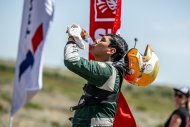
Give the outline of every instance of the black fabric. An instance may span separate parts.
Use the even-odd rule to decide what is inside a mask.
[[[93,85],[88,84],[86,85],[85,86],[84,91],[88,94],[92,96],[85,96],[84,94],[85,103],[88,105],[99,103],[115,102],[117,99],[117,94],[116,92],[112,92],[98,88],[97,87]]]
[[[187,119],[189,116],[189,114],[186,108],[179,108],[175,110],[171,115],[165,124],[164,127],[169,127],[169,125],[171,121],[171,119],[174,114],[178,115],[181,119],[182,121],[179,127],[185,127],[187,120]]]
[[[99,88],[94,85],[90,84],[85,84],[84,88],[83,86],[83,90],[85,94],[85,95],[82,96],[80,100],[84,99],[84,102],[75,106],[71,107],[70,111],[71,109],[71,111],[84,107],[82,106],[87,106],[101,104],[111,102],[116,102],[117,104],[118,100],[118,96],[120,92],[121,87],[123,79],[123,72],[124,74],[123,70],[122,70],[118,67],[115,68],[118,70],[118,71],[120,79],[119,90],[119,92],[118,93],[105,90]]]
[[[116,92],[112,92],[98,88],[96,86],[89,84],[85,84],[85,87],[84,85],[83,89],[85,93],[86,94],[82,96],[80,100],[84,99],[84,102],[83,103],[76,106],[74,106],[70,109],[72,110],[70,111],[75,110],[79,108],[82,108],[84,106],[91,106],[93,105],[106,103],[111,102],[117,102],[118,98],[118,94]]]
[[[119,61],[120,62],[115,62],[114,61],[113,66],[118,70],[120,77],[123,77],[125,74],[127,70],[127,66],[123,63]]]

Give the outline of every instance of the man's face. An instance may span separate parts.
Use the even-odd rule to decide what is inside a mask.
[[[109,47],[109,46],[111,42],[110,41],[111,37],[109,36],[104,36],[100,39],[98,39],[94,42],[96,42],[96,45],[90,50],[90,54],[91,53],[96,57],[94,58],[101,56],[107,56],[105,55],[110,56],[109,53],[110,55],[110,50],[114,48]]]

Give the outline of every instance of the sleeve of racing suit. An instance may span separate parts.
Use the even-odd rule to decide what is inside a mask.
[[[71,42],[71,41],[67,43],[64,50],[64,63],[67,68],[73,72],[77,74],[87,80],[88,80],[89,83],[95,83],[96,86],[100,86],[105,83],[112,74],[112,69],[111,65],[108,64],[104,62],[99,62],[90,60],[90,61],[79,56],[78,49],[77,45],[73,42]]]

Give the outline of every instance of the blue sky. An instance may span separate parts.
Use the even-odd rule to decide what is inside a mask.
[[[190,0],[160,0],[156,1],[148,0],[123,0],[122,7],[122,15],[121,36],[123,36],[128,43],[130,48],[132,48],[134,44],[134,39],[136,36],[139,40],[136,47],[143,53],[148,42],[152,47],[158,56],[160,61],[160,71],[156,80],[156,83],[159,83],[175,85],[185,85],[190,86],[190,74],[189,76],[190,68],[190,12]],[[90,0],[55,0],[55,12],[54,19],[50,28],[48,35],[46,39],[46,43],[44,49],[44,62],[45,66],[60,67],[64,68],[63,59],[63,51],[67,38],[65,33],[67,25],[74,23],[78,23],[84,28],[88,30],[89,28],[89,6]],[[18,0],[14,1],[10,0],[0,0],[0,13],[1,17],[0,22],[0,58],[16,60],[19,37],[20,31],[22,10],[23,6],[23,0]],[[87,50],[81,52],[82,57],[87,57]]]

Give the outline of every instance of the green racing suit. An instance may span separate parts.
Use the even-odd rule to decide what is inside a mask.
[[[66,45],[64,51],[64,63],[67,68],[71,71],[77,74],[87,80],[87,84],[95,87],[101,90],[107,91],[109,92],[118,94],[120,91],[120,85],[122,81],[121,80],[118,69],[117,69],[113,66],[112,62],[101,62],[90,60],[88,60],[79,56],[79,50],[77,46],[74,42],[69,41]],[[112,127],[115,114],[117,110],[117,101],[109,101],[105,103],[99,103],[91,105],[85,105],[81,107],[76,109],[74,116],[72,120],[73,127]],[[79,105],[84,102],[84,98],[83,100],[82,96],[79,102]],[[88,94],[85,90],[83,94],[83,95],[87,95]]]

